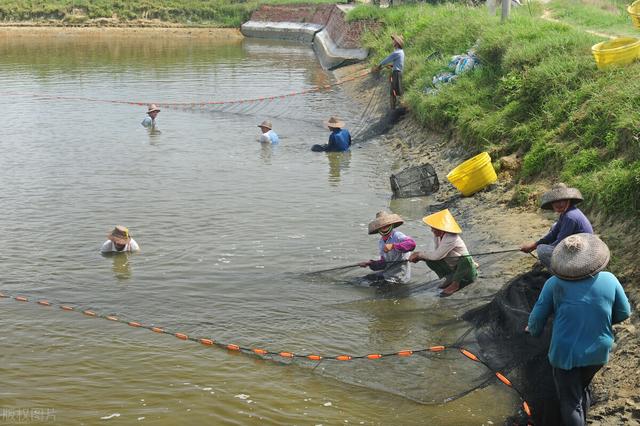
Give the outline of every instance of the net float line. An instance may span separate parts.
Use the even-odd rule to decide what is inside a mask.
[[[370,70],[365,70],[350,76],[342,79],[334,83],[315,87],[308,89],[277,95],[245,99],[214,101],[201,101],[163,102],[131,101],[129,100],[112,100],[89,97],[71,96],[53,95],[7,91],[6,94],[28,96],[46,99],[67,100],[119,104],[140,106],[144,106],[154,104],[159,107],[192,108],[210,106],[229,106],[265,102],[313,93],[330,90],[345,83],[364,77],[370,74]]]
[[[22,303],[34,303],[42,307],[57,307],[63,311],[80,313],[88,317],[104,319],[114,322],[122,323],[135,328],[144,328],[159,334],[165,334],[173,336],[181,340],[196,342],[206,346],[216,346],[234,352],[240,352],[248,354],[253,354],[260,357],[273,356],[288,359],[303,359],[320,362],[325,360],[330,361],[375,360],[392,357],[409,357],[422,353],[436,353],[448,350],[457,350],[468,359],[481,364],[494,374],[499,381],[516,392],[521,400],[521,408],[531,422],[532,416],[532,411],[521,391],[517,389],[504,373],[493,369],[477,355],[462,346],[452,345],[438,345],[415,349],[405,349],[393,352],[358,355],[341,354],[337,355],[307,354],[300,354],[288,351],[277,351],[256,347],[243,346],[228,342],[223,342],[210,338],[191,336],[185,333],[177,332],[160,327],[144,324],[140,322],[123,319],[115,315],[104,315],[91,310],[53,302],[46,300],[32,300],[26,296],[19,295],[13,296],[0,292],[0,300],[7,299]]]

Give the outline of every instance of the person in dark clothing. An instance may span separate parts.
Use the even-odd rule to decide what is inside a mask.
[[[341,152],[348,151],[352,143],[351,136],[348,130],[344,128],[345,124],[342,120],[332,115],[324,124],[328,127],[331,132],[328,143],[324,145],[313,145],[311,150],[317,152]]]

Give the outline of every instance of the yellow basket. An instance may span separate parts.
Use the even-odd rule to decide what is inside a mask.
[[[632,4],[628,6],[627,11],[631,18],[633,26],[636,28],[640,28],[640,0],[635,0]]]
[[[456,167],[447,175],[447,179],[465,196],[469,196],[491,184],[497,181],[497,176],[492,164],[490,156],[486,151],[462,163]]]
[[[632,37],[620,37],[612,40],[599,43],[592,47],[592,51],[598,68],[603,69],[610,66],[625,65],[629,64],[636,60],[640,54],[640,40]]]

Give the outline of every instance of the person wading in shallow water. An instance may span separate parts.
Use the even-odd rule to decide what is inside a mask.
[[[368,267],[375,271],[379,271],[371,277],[375,282],[371,285],[380,284],[379,281],[391,284],[403,284],[409,281],[411,272],[410,266],[407,261],[416,244],[414,240],[395,229],[404,223],[403,219],[399,215],[381,211],[376,214],[376,218],[368,224],[368,232],[370,235],[378,233],[381,235],[378,245],[379,247],[380,259],[360,262],[359,267]]]
[[[597,236],[587,233],[577,233],[564,239],[554,248],[551,259],[551,270],[554,275],[547,280],[529,318],[526,330],[534,337],[542,334],[548,317],[554,315],[552,334],[548,357],[551,365],[564,426],[581,426],[586,424],[587,412],[591,402],[589,386],[594,376],[607,362],[614,339],[612,325],[623,321],[631,315],[629,302],[621,285],[614,275],[604,271],[610,259],[610,250]]]
[[[575,205],[584,200],[578,189],[568,187],[563,183],[558,183],[549,191],[542,195],[541,208],[554,211],[560,215],[558,220],[544,237],[535,242],[524,244],[521,246],[520,250],[526,253],[536,250],[540,262],[549,269],[551,262],[551,254],[558,243],[568,236],[579,233],[593,233],[592,225],[585,215]]]
[[[266,120],[257,126],[261,129],[261,134],[259,137],[259,142],[263,143],[278,144],[279,142],[279,138],[277,134],[272,129],[272,125],[271,121]]]
[[[348,130],[344,128],[346,124],[341,120],[333,115],[328,121],[324,122],[325,126],[327,126],[331,132],[328,144],[322,145],[312,145],[311,151],[318,152],[324,151],[329,152],[341,152],[348,151],[352,143],[351,136]]]
[[[101,248],[101,253],[116,252],[128,252],[139,251],[140,249],[136,241],[130,236],[128,228],[127,228],[118,224],[108,236],[107,235],[108,240],[104,242]]]
[[[161,110],[154,104],[151,104],[148,106],[147,117],[145,117],[141,123],[144,127],[151,128],[155,127],[156,123],[156,118],[158,114]]]
[[[373,72],[379,72],[382,66],[388,65],[392,65],[392,71],[390,85],[391,105],[392,109],[396,107],[398,98],[403,95],[402,84],[402,76],[404,65],[405,54],[403,49],[404,43],[403,37],[394,33],[391,37],[393,41],[394,52],[390,54],[377,65],[373,68]]]
[[[446,277],[445,281],[438,287],[444,290],[439,295],[443,297],[449,296],[469,284],[475,281],[477,274],[476,264],[471,257],[463,240],[459,234],[463,232],[448,209],[423,217],[423,222],[431,227],[435,242],[435,250],[414,253],[410,256],[409,261],[414,263],[424,260],[429,268],[437,274],[439,278]]]

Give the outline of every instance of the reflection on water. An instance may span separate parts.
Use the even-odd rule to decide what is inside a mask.
[[[112,270],[117,280],[122,281],[127,280],[131,278],[132,270],[131,272],[130,258],[134,254],[126,253],[113,253],[108,255],[108,257],[112,257]]]
[[[329,183],[333,186],[337,186],[340,182],[341,172],[342,172],[348,169],[350,164],[351,158],[351,151],[344,152],[326,152],[329,164]]]

